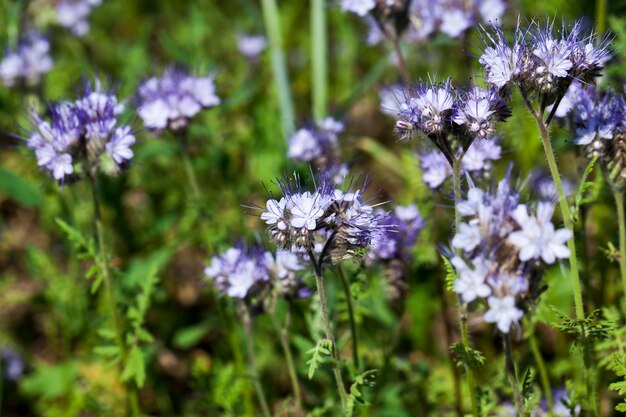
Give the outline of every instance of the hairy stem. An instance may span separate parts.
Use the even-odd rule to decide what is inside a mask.
[[[455,230],[458,230],[461,223],[461,217],[457,208],[458,204],[461,199],[461,191],[460,174],[462,162],[466,149],[463,149],[461,153],[453,162],[453,183],[455,202]],[[465,363],[466,381],[470,395],[472,411],[474,417],[479,417],[478,405],[476,395],[476,386],[475,377],[472,369]],[[470,347],[469,343],[466,307],[457,296],[457,309],[459,317],[459,323],[462,342],[464,347]]]
[[[562,183],[554,152],[551,144],[547,125],[537,113],[527,96],[522,91],[522,96],[529,111],[535,120],[539,130],[544,150],[553,181],[559,197],[559,204],[565,227],[571,232],[571,236],[568,242],[568,247],[570,251],[570,267],[572,279],[576,318],[580,323],[585,317],[577,254],[575,243],[574,228],[571,214],[567,199]],[[597,416],[597,406],[596,395],[594,387],[594,377],[592,355],[592,350],[583,325],[581,323],[581,333],[583,352],[583,357],[585,364],[583,368],[583,373],[587,388],[587,394],[590,410],[593,416]]]
[[[530,333],[528,338],[533,356],[537,367],[538,368],[544,396],[546,400],[548,408],[548,414],[551,415],[553,411],[553,400],[550,382],[548,373],[540,350],[537,341],[534,329],[532,329]]]
[[[276,0],[261,0],[265,28],[269,42],[273,72],[277,90],[281,115],[283,133],[288,136],[294,131],[295,125],[295,115],[293,102],[289,85],[289,81],[286,61],[283,46],[283,41],[280,27],[280,18]]]
[[[339,365],[339,359],[337,346],[333,334],[328,312],[327,303],[321,267],[321,263],[319,263],[315,260],[315,256],[311,249],[307,251],[314,269],[317,289],[319,298],[325,330],[326,338],[331,341],[332,345],[333,371],[341,401],[343,412],[346,415],[348,397],[345,388]]]
[[[523,404],[516,371],[511,348],[510,335],[508,334],[503,334],[503,338],[505,358],[505,365],[508,376],[513,389],[514,403],[519,417],[527,416],[526,415]]]
[[[626,217],[624,206],[624,191],[614,190],[614,196],[616,204],[619,239],[619,261],[620,271],[624,293],[626,298]]]
[[[360,369],[360,361],[358,351],[358,339],[357,328],[355,319],[354,310],[352,299],[352,295],[350,289],[350,284],[348,279],[341,265],[337,268],[343,288],[347,306],[351,333],[352,343],[352,350],[353,362],[356,370]]]
[[[252,324],[249,312],[247,307],[242,300],[240,301],[237,306],[241,321],[242,321],[245,332],[245,340],[248,357],[249,369],[255,390],[260,404],[263,417],[271,417],[271,415],[263,388],[260,382],[256,362],[256,358],[254,348],[254,338]]]
[[[128,357],[126,346],[124,342],[124,334],[117,310],[117,304],[115,296],[115,291],[107,257],[107,249],[105,240],[100,207],[97,189],[97,184],[95,174],[89,174],[94,210],[94,214],[100,261],[104,278],[105,289],[106,293],[105,298],[110,316],[113,323],[113,328],[115,335],[115,341],[119,351],[121,359],[120,363],[122,372]],[[130,415],[136,417],[141,416],[136,389],[132,382],[127,382],[127,387]]]
[[[327,31],[326,4],[326,0],[311,0],[311,25],[312,59],[313,113],[315,120],[321,120],[325,118],[327,113],[326,107],[327,103],[328,80],[327,61]]]
[[[301,392],[296,370],[290,346],[289,345],[289,323],[290,311],[287,312],[287,318],[284,325],[281,325],[275,311],[272,311],[270,315],[276,332],[279,336],[282,350],[285,357],[293,393],[296,411],[298,417],[304,417],[304,412],[302,406]]]

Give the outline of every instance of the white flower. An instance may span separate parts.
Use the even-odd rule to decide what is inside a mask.
[[[277,224],[277,227],[282,230],[286,229],[286,225],[283,219],[286,202],[285,198],[281,198],[280,201],[273,199],[267,200],[266,205],[267,211],[263,212],[260,217],[269,225]]]
[[[368,14],[372,10],[376,7],[376,0],[342,0],[341,6],[342,10],[350,12],[362,17]]]
[[[454,10],[443,13],[442,18],[441,24],[440,28],[442,32],[446,34],[452,38],[456,38],[466,30],[472,25],[472,20],[471,15],[467,13],[460,8],[455,8]]]
[[[267,45],[267,42],[264,36],[260,35],[243,35],[238,37],[237,41],[237,45],[239,52],[247,58],[252,59],[258,57],[265,49]]]
[[[117,129],[112,139],[106,145],[106,150],[117,164],[120,164],[132,158],[134,154],[130,147],[135,144],[135,137],[130,132],[130,126],[124,126]]]
[[[553,213],[553,208],[551,204],[546,202],[541,202],[538,206],[536,216],[529,216],[526,205],[522,205],[518,206],[513,214],[515,220],[521,228],[521,230],[513,232],[509,235],[509,242],[516,246],[520,249],[519,258],[522,261],[527,261],[531,259],[541,259],[548,264],[552,264],[558,259],[564,259],[570,257],[570,251],[565,243],[570,239],[572,235],[571,231],[564,229],[555,230],[554,226],[551,222],[551,218]]]
[[[515,307],[515,300],[513,296],[506,296],[501,298],[494,296],[488,298],[489,310],[485,313],[484,318],[485,321],[491,323],[496,323],[499,330],[503,333],[509,333],[511,325],[518,322],[523,317],[523,312]]]
[[[306,194],[293,196],[291,200],[292,205],[290,210],[292,215],[290,222],[291,226],[297,228],[305,228],[308,230],[315,230],[316,226],[316,220],[322,217],[324,213],[324,209],[321,205],[317,195],[304,195]]]
[[[489,272],[488,266],[483,258],[477,258],[472,262],[475,269],[470,269],[462,259],[458,257],[454,257],[451,262],[458,272],[458,276],[454,283],[454,291],[461,296],[463,302],[470,303],[479,297],[484,298],[491,294],[491,289],[486,283],[486,279]]]
[[[255,272],[256,268],[255,262],[251,260],[246,260],[245,262],[238,266],[234,272],[228,277],[229,286],[226,290],[227,295],[234,298],[245,298],[250,289],[256,281],[256,276]]]
[[[480,243],[481,239],[481,235],[479,226],[474,224],[460,223],[459,228],[452,241],[452,246],[459,249],[469,252],[476,248]]]
[[[319,142],[311,131],[307,129],[300,129],[289,138],[288,157],[306,161],[310,161],[322,154],[322,151],[319,145]]]
[[[407,206],[397,206],[395,209],[395,213],[399,220],[406,221],[406,222],[414,220],[420,216],[418,208],[414,205],[409,205]]]

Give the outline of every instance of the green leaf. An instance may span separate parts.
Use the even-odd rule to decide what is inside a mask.
[[[40,190],[35,183],[13,173],[3,168],[0,168],[0,193],[6,194],[11,199],[25,206],[36,208],[40,207],[42,199]]]
[[[456,279],[456,273],[453,267],[448,258],[442,255],[441,257],[444,267],[446,273],[445,277],[446,289],[451,292],[455,291],[454,290],[454,283]]]
[[[119,355],[119,349],[117,346],[113,345],[108,345],[110,346],[98,346],[94,349],[94,353],[97,355],[105,357],[118,357]]]
[[[122,376],[122,381],[128,381],[134,379],[136,384],[139,388],[143,387],[145,380],[145,367],[142,350],[137,346],[131,348]]]
[[[451,347],[451,352],[453,353],[457,366],[467,366],[472,369],[478,369],[482,367],[485,362],[485,358],[480,351],[474,349],[463,344],[464,343],[454,343]]]
[[[177,331],[174,335],[172,343],[174,347],[181,349],[188,349],[192,347],[197,345],[202,338],[206,335],[211,326],[210,323],[201,323],[196,325],[192,326],[185,327]]]
[[[306,363],[309,366],[308,371],[308,378],[312,379],[318,367],[326,361],[325,357],[331,355],[332,349],[332,341],[328,339],[322,339],[317,342],[316,346],[308,351],[306,352],[312,356]]]
[[[585,203],[584,197],[586,190],[594,186],[594,182],[587,181],[588,176],[590,175],[598,159],[597,153],[590,161],[585,170],[582,176],[580,186],[575,198],[574,210],[572,211],[573,215],[573,221],[576,222],[578,221],[578,217],[580,206]]]

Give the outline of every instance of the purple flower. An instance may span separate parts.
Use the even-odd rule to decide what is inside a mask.
[[[415,205],[397,206],[393,212],[386,216],[384,212],[379,212],[383,217],[379,224],[388,226],[379,233],[375,235],[372,244],[371,258],[386,260],[397,259],[408,261],[410,257],[410,253],[415,244],[420,231],[424,226],[424,221]]]
[[[333,263],[353,257],[360,250],[370,247],[376,236],[386,227],[381,221],[387,216],[384,212],[377,211],[363,200],[363,189],[344,190],[336,189],[328,175],[317,179],[312,190],[303,190],[298,177],[294,175],[294,179],[278,180],[283,195],[280,201],[273,197],[266,202],[266,209],[261,209],[261,218],[269,227],[271,237],[280,248],[294,252],[313,250],[317,241],[331,241],[329,254]]]
[[[3,348],[0,352],[0,364],[1,366],[0,371],[3,374],[0,374],[0,378],[3,377],[10,381],[16,381],[20,379],[24,372],[24,364],[23,360],[18,353],[9,348]]]
[[[50,104],[51,121],[43,120],[36,112],[32,115],[34,130],[27,139],[27,146],[34,151],[40,168],[51,175],[55,180],[62,184],[71,178],[80,178],[78,173],[91,173],[98,169],[108,175],[117,175],[133,157],[131,146],[136,142],[130,127],[119,123],[118,117],[123,108],[114,95],[105,91],[100,82],[96,81],[93,85],[85,84],[84,95],[74,102],[66,101]]]
[[[240,35],[237,40],[237,47],[240,53],[249,59],[256,59],[264,51],[267,46],[267,42],[264,36],[260,35]]]
[[[462,98],[457,105],[453,120],[457,124],[461,126],[470,137],[475,138],[484,139],[491,136],[495,133],[495,126],[496,122],[505,120],[510,114],[506,104],[500,96],[499,91],[493,90],[486,90],[475,87],[469,90]]]
[[[452,169],[450,165],[443,154],[438,151],[430,151],[432,152],[420,155],[420,167],[422,171],[422,179],[431,189],[435,189],[442,185],[447,178],[452,175]]]
[[[404,124],[408,124],[412,129],[421,130],[425,135],[442,134],[445,128],[451,124],[451,118],[453,110],[456,93],[450,84],[450,79],[442,83],[431,82],[426,84],[422,83],[416,88],[410,90],[405,96],[405,102],[400,106],[399,121],[401,123],[396,125],[398,129],[402,128]]]
[[[341,5],[341,9],[344,11],[350,12],[362,17],[366,16],[370,12],[376,7],[376,0],[342,0]]]
[[[509,333],[511,325],[517,323],[523,316],[523,311],[516,307],[515,298],[512,296],[497,297],[493,296],[488,298],[489,310],[485,313],[484,318],[485,321],[491,323],[496,323],[499,330],[503,333]]]
[[[491,288],[487,283],[487,279],[490,267],[485,259],[480,256],[471,261],[473,268],[469,268],[463,259],[459,257],[453,257],[450,261],[459,274],[454,283],[454,291],[461,296],[464,303],[469,303],[480,297],[485,298],[491,295]]]
[[[53,61],[49,54],[50,50],[50,45],[47,39],[41,35],[33,32],[20,42],[17,49],[12,51],[8,51],[0,63],[0,77],[7,86],[13,86],[17,81],[22,80],[28,86],[33,86],[39,83],[43,75],[50,71],[53,65]]]
[[[90,27],[87,20],[92,11],[93,8],[101,3],[101,0],[58,0],[56,7],[56,17],[59,25],[66,28],[70,29],[73,34],[77,36],[83,36],[89,32]]]
[[[185,70],[172,67],[165,71],[161,78],[153,77],[144,82],[137,91],[139,105],[136,112],[143,121],[146,128],[157,132],[166,128],[177,130],[186,127],[190,119],[202,110],[220,104],[220,100],[215,91],[213,76],[201,77],[194,77],[188,74]]]

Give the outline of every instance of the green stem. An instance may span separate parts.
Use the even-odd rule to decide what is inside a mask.
[[[301,392],[296,370],[290,346],[289,345],[289,335],[288,331],[289,325],[289,318],[290,314],[288,310],[285,324],[281,325],[276,315],[275,311],[272,311],[270,315],[276,332],[279,336],[281,347],[285,356],[286,361],[294,398],[297,415],[300,417],[304,416],[304,412],[302,406]]]
[[[353,362],[356,370],[360,369],[360,363],[358,351],[358,337],[351,292],[350,289],[350,284],[341,265],[339,265],[337,269],[340,277],[348,310],[349,321],[352,341],[352,350]]]
[[[4,395],[4,382],[5,370],[5,366],[2,355],[0,353],[0,417],[2,416],[3,403]]]
[[[326,4],[326,0],[311,0],[311,26],[312,60],[313,111],[314,120],[321,120],[325,118],[327,113],[327,93],[328,89],[327,64],[327,31]]]
[[[626,298],[626,216],[624,206],[624,191],[614,190],[614,196],[616,204],[619,235],[619,261],[620,271],[624,293]]]
[[[316,281],[317,291],[320,303],[324,325],[326,338],[332,342],[333,371],[341,401],[343,411],[344,415],[347,415],[347,407],[348,397],[345,388],[339,365],[339,358],[337,346],[333,334],[328,312],[327,302],[325,292],[323,279],[321,271],[321,265],[316,262],[314,253],[309,249],[308,254],[314,269]]]
[[[455,200],[455,230],[458,230],[461,223],[461,217],[459,211],[457,210],[458,204],[462,197],[461,192],[460,173],[462,162],[466,149],[463,149],[461,153],[453,162],[453,184]],[[472,369],[465,363],[466,381],[470,395],[472,411],[474,417],[479,417],[478,405],[476,395],[476,386],[475,377]],[[467,322],[467,312],[465,306],[457,296],[457,309],[459,317],[459,323],[461,336],[464,347],[470,347],[469,341]]]
[[[262,0],[263,17],[269,42],[273,71],[276,84],[282,118],[282,126],[285,135],[289,136],[295,130],[295,115],[293,102],[290,91],[286,60],[283,48],[283,43],[281,34],[279,13],[276,0]]]
[[[101,259],[100,263],[103,270],[107,306],[113,325],[115,336],[115,340],[120,353],[121,361],[121,373],[128,357],[126,346],[124,342],[124,334],[118,314],[113,282],[107,258],[107,250],[104,236],[104,232],[98,195],[97,190],[97,184],[95,174],[90,174],[89,176],[92,193],[93,203],[99,254]],[[136,388],[132,382],[128,382],[127,386],[130,414],[134,417],[138,417],[141,415]]]
[[[574,230],[570,209],[562,183],[554,152],[551,144],[547,125],[536,111],[526,95],[522,91],[522,96],[529,111],[535,120],[540,132],[541,137],[544,150],[553,181],[559,197],[559,204],[565,227],[571,232],[571,236],[568,242],[568,247],[570,251],[570,266],[573,286],[576,320],[582,323],[585,317],[577,255],[575,243]],[[581,333],[583,352],[584,365],[583,370],[584,377],[587,387],[587,394],[590,410],[593,416],[597,416],[597,406],[596,395],[594,387],[594,377],[591,348],[588,338],[586,336],[584,327],[581,323]]]
[[[541,382],[546,400],[548,408],[548,414],[552,416],[554,406],[550,382],[548,374],[544,360],[538,345],[534,329],[532,328],[528,338],[533,356],[536,364],[539,371]]]
[[[595,12],[596,16],[598,40],[604,35],[606,28],[607,1],[608,0],[596,0],[596,8]]]
[[[252,324],[248,309],[245,305],[243,301],[238,303],[238,311],[244,327],[246,347],[248,355],[249,369],[257,396],[260,404],[263,417],[271,417],[271,415],[263,388],[260,382],[256,362],[256,358],[254,350],[254,338]]]
[[[519,387],[519,383],[517,377],[516,371],[511,348],[510,335],[508,334],[503,334],[504,349],[505,357],[505,364],[506,370],[510,380],[512,386],[515,406],[519,417],[523,417],[526,416]]]

